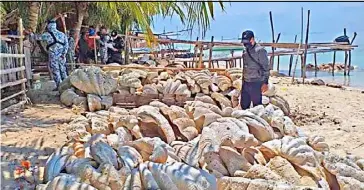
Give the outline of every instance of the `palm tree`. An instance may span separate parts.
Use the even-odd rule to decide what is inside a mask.
[[[38,2],[29,2],[29,14],[28,12],[29,16],[28,17],[29,21],[28,25],[29,29],[33,30],[31,31],[36,31],[38,23],[38,15],[40,8],[40,3]]]

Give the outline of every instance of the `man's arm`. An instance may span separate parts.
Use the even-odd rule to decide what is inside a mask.
[[[258,57],[259,55],[259,60],[261,64],[263,72],[263,82],[266,84],[268,84],[268,82],[270,74],[269,64],[268,55],[267,51],[263,48],[259,51]]]
[[[38,41],[47,41],[48,37],[49,39],[49,35],[48,33],[38,34],[31,33],[30,35],[30,39],[31,38]]]

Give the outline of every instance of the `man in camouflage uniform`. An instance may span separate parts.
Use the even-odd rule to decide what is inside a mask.
[[[47,48],[49,56],[49,62],[53,77],[57,87],[55,90],[57,90],[59,86],[62,81],[63,80],[67,78],[66,61],[67,52],[69,47],[67,36],[63,33],[58,30],[57,29],[55,20],[50,20],[48,23],[47,28],[47,32],[44,33],[40,35],[34,35],[32,32],[31,36],[37,40],[47,41]]]
[[[76,43],[75,45],[74,33],[75,33],[73,29],[72,28],[69,32],[68,42],[69,46],[67,54],[67,62],[72,64],[76,61],[74,61],[75,51],[75,47]]]

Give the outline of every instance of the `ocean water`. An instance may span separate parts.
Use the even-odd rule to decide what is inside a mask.
[[[323,80],[327,83],[333,83],[340,84],[344,86],[348,86],[357,88],[364,89],[364,67],[354,64],[352,65],[356,68],[355,69],[350,71],[350,76],[344,76],[344,72],[340,71],[334,72],[334,76],[332,76],[332,72],[324,71],[318,71],[317,73],[317,77],[315,77],[315,72],[313,71],[306,71],[306,74],[307,78],[318,78]],[[213,58],[230,57],[232,56],[230,51],[216,51],[218,52],[213,52]],[[285,74],[288,76],[288,69],[282,68],[279,72]],[[242,51],[236,51],[235,53],[234,51],[234,56],[238,56],[242,54]],[[301,71],[297,69],[296,72],[296,77],[300,77],[300,75]],[[205,56],[203,57],[208,58],[208,52],[204,52]],[[288,63],[281,63],[282,65],[288,67]],[[295,57],[294,60],[295,62]]]
[[[333,77],[331,72],[323,71],[318,71],[317,73],[317,77],[315,77],[315,72],[313,71],[307,71],[306,74],[307,78],[318,78],[323,80],[327,83],[334,83],[352,87],[357,88],[364,89],[364,64],[363,66],[358,64],[353,63],[353,66],[356,67],[355,70],[350,71],[350,76],[344,76],[344,75],[343,71],[338,72],[340,71],[334,73]],[[212,54],[212,58],[214,58],[231,57],[232,55],[230,51],[213,51]],[[174,48],[179,49],[189,49],[192,53],[193,51],[193,45],[179,44]],[[284,63],[281,63],[283,68],[279,72],[285,74],[288,76],[288,64],[283,61],[282,62]],[[208,50],[204,50],[204,58],[208,60],[208,54],[209,56]],[[233,56],[240,56],[242,53],[242,51],[235,51]],[[296,69],[296,76],[300,78],[300,70]],[[295,61],[296,57],[295,59],[294,57],[294,63]],[[309,61],[308,59],[308,63],[310,63]],[[322,63],[318,63],[319,65]]]
[[[354,70],[350,70],[350,76],[344,76],[344,73],[340,71],[341,72],[334,72],[334,76],[332,76],[332,72],[322,71],[318,71],[317,73],[317,77],[315,77],[315,72],[313,71],[306,71],[306,74],[307,78],[316,78],[324,80],[327,83],[333,83],[340,84],[344,86],[348,86],[356,88],[363,89],[364,91],[364,70],[362,69],[358,69]],[[296,77],[300,77],[301,73],[301,71],[300,70],[296,70],[295,78]],[[288,75],[288,70],[280,70],[280,74],[281,73]]]

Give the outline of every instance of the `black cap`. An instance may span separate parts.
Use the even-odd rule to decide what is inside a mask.
[[[113,37],[117,36],[117,31],[113,30],[111,33],[112,38]]]
[[[252,37],[253,39],[254,35],[253,31],[249,30],[247,30],[243,32],[242,35],[242,42],[245,41],[250,41]]]

